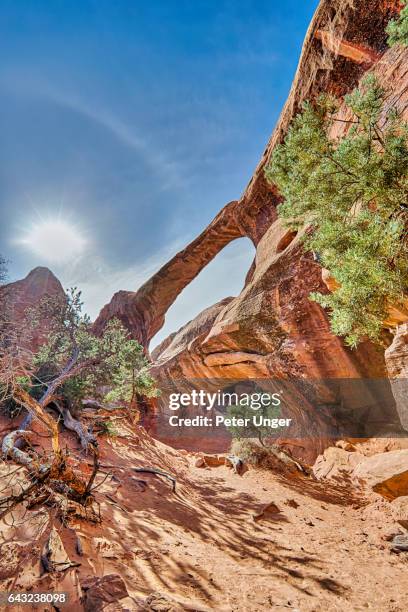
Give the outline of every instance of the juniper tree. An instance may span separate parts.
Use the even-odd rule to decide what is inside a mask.
[[[135,408],[138,396],[142,396],[150,398],[155,397],[159,394],[155,381],[152,377],[149,370],[149,362],[144,354],[143,347],[135,340],[131,339],[127,339],[118,354],[111,382],[112,389],[106,396],[108,400],[123,401],[127,403],[131,409]]]
[[[401,302],[408,290],[407,204],[408,200],[408,130],[395,108],[385,109],[385,92],[371,74],[366,77],[361,86],[344,98],[350,113],[351,119],[339,119],[338,102],[328,96],[321,96],[316,103],[306,102],[301,113],[296,116],[283,143],[276,148],[266,169],[267,179],[276,184],[285,201],[279,207],[279,214],[290,227],[298,229],[306,224],[310,228],[305,233],[304,241],[306,248],[318,253],[322,265],[330,271],[340,287],[329,295],[317,293],[310,297],[328,309],[333,333],[344,337],[348,345],[355,346],[365,337],[378,342],[389,304]],[[336,140],[330,139],[330,131],[335,121],[345,121],[351,125],[346,134]]]
[[[84,397],[102,398],[106,387],[115,388],[125,374],[135,377],[135,385],[139,381],[139,389],[146,389],[152,395],[156,386],[149,372],[147,360],[140,345],[129,337],[128,332],[118,320],[110,320],[101,337],[94,336],[88,315],[82,313],[81,292],[74,288],[67,293],[66,299],[47,297],[36,307],[27,312],[27,324],[35,328],[39,321],[46,319],[48,323],[48,335],[46,341],[34,355],[25,354],[22,360],[18,341],[0,343],[0,366],[0,385],[16,403],[26,408],[29,414],[43,421],[53,438],[54,450],[58,450],[58,434],[53,420],[44,410],[49,404],[62,405],[60,409],[66,425],[77,433],[85,449],[94,438],[71,416],[70,409],[80,407]],[[136,361],[142,373],[136,372]]]
[[[27,410],[27,416],[18,428],[5,435],[2,441],[3,456],[28,468],[28,486],[16,495],[7,483],[3,490],[9,488],[9,494],[0,498],[0,519],[22,503],[34,504],[43,503],[45,499],[61,509],[65,507],[61,497],[88,506],[92,503],[94,484],[99,467],[97,442],[92,433],[77,419],[72,416],[69,407],[75,404],[79,406],[84,396],[89,394],[93,397],[103,393],[105,386],[114,387],[119,373],[123,373],[129,365],[131,355],[136,355],[143,368],[143,388],[153,389],[154,382],[150,375],[140,346],[129,338],[129,334],[118,320],[111,320],[100,337],[94,336],[89,318],[82,313],[81,293],[74,288],[63,298],[46,298],[35,308],[28,311],[26,325],[17,327],[11,319],[0,325],[0,401],[12,400]],[[77,469],[69,451],[60,447],[58,422],[49,410],[51,405],[61,413],[65,427],[76,433],[84,450],[89,450],[93,456],[93,469],[87,481]],[[48,323],[48,338],[35,354],[26,349],[22,354],[18,335],[15,330],[21,327],[38,325],[45,317]],[[21,450],[20,442],[36,435],[28,429],[33,417],[38,419],[45,427],[52,441],[51,453],[44,448]],[[135,369],[135,358],[131,364]],[[108,426],[111,435],[113,430]]]
[[[150,374],[148,361],[144,354],[143,348],[137,341],[132,339],[120,321],[116,319],[109,321],[101,337],[97,337],[92,332],[92,327],[89,317],[82,312],[81,292],[75,288],[68,291],[66,300],[54,299],[46,299],[41,306],[49,316],[51,328],[47,341],[36,354],[33,361],[36,378],[49,385],[67,369],[67,375],[59,384],[60,392],[71,406],[78,408],[85,396],[104,399],[106,394],[106,388],[110,388],[107,398],[128,401],[134,400],[136,394],[151,396],[157,393],[155,382]]]
[[[388,38],[388,44],[391,46],[396,45],[394,44],[408,45],[408,4],[407,0],[402,0],[403,7],[399,16],[397,19],[390,21],[387,28]]]
[[[257,439],[263,447],[267,446],[265,439],[274,437],[270,426],[264,424],[264,419],[276,419],[280,417],[280,407],[274,406],[271,398],[271,403],[267,405],[263,405],[256,411],[249,406],[242,403],[228,407],[227,416],[231,418],[241,419],[245,425],[233,425],[226,427],[235,439],[250,438]]]

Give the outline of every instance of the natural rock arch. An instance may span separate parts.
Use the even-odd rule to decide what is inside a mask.
[[[110,303],[105,306],[94,323],[95,332],[100,333],[109,320],[116,316],[130,330],[133,336],[147,348],[150,341],[164,324],[165,314],[182,291],[221,250],[236,239],[248,237],[256,246],[270,224],[276,216],[275,206],[271,206],[270,200],[277,197],[271,188],[269,188],[270,197],[267,203],[262,198],[254,202],[251,207],[245,208],[242,200],[228,203],[201,234],[167,263],[136,292],[120,291],[115,294]]]

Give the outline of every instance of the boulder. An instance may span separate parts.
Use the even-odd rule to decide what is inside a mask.
[[[352,452],[343,449],[336,446],[327,448],[322,455],[319,456],[313,466],[312,470],[315,477],[319,480],[330,478],[338,479],[351,476],[351,474],[364,458],[362,454],[353,450]]]
[[[401,496],[408,496],[408,449],[383,453],[364,458],[355,468],[352,475],[353,480],[371,488],[371,489],[385,498],[391,500]]]
[[[195,467],[202,468],[204,468],[206,465],[205,461],[203,457],[197,457],[195,461]]]
[[[395,520],[405,529],[408,529],[408,496],[400,496],[392,501],[391,505],[392,515]]]
[[[204,459],[205,463],[208,467],[219,467],[226,464],[226,461],[225,456],[219,455],[204,455]]]

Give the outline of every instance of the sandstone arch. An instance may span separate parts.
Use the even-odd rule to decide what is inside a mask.
[[[265,203],[261,200],[257,202],[249,209],[242,206],[242,201],[235,200],[227,204],[201,234],[168,262],[136,292],[120,291],[115,294],[110,303],[103,308],[94,324],[95,333],[100,333],[111,318],[116,317],[130,330],[133,336],[147,348],[150,341],[163,325],[166,312],[183,290],[222,249],[236,239],[247,237],[256,245],[276,215],[275,208],[269,205],[269,210],[265,210]]]
[[[138,340],[147,348],[151,339],[163,325],[165,314],[180,293],[219,252],[233,240],[245,236],[251,239],[256,247],[266,231],[276,219],[276,206],[280,200],[278,194],[265,180],[264,169],[276,144],[283,138],[293,117],[306,99],[313,99],[323,91],[329,91],[341,96],[353,89],[366,70],[380,64],[386,48],[387,35],[384,29],[389,19],[397,14],[400,7],[399,0],[374,0],[368,4],[365,0],[321,0],[318,8],[307,32],[297,72],[289,95],[277,125],[268,143],[257,167],[242,197],[227,204],[201,234],[167,263],[136,292],[122,291],[115,294],[110,303],[103,308],[95,323],[95,331],[99,333],[110,318],[118,317]],[[404,65],[400,52],[392,50],[387,52],[391,64]],[[389,80],[392,73],[386,70],[382,77]],[[398,102],[401,107],[404,103],[403,96]],[[252,268],[249,272],[249,280],[253,272]]]

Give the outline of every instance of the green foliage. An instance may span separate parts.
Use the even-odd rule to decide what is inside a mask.
[[[387,27],[388,39],[388,43],[391,47],[396,44],[408,45],[408,4],[407,0],[404,0],[403,3],[404,6],[398,18],[394,20],[390,21]]]
[[[273,405],[272,395],[271,398],[271,403],[267,405],[260,405],[259,409],[255,410],[245,403],[241,403],[236,405],[230,406],[227,411],[227,416],[248,420],[247,425],[241,426],[236,426],[232,425],[227,427],[234,439],[251,438],[256,438],[262,446],[265,446],[265,439],[271,436],[271,428],[263,425],[256,425],[253,421],[253,417],[263,417],[269,419],[275,419],[280,417],[280,406]]]
[[[33,385],[32,394],[39,398],[49,384],[69,368],[69,375],[62,381],[58,391],[68,402],[71,406],[78,407],[86,396],[103,399],[106,393],[106,387],[111,388],[110,399],[130,399],[131,389],[135,389],[139,393],[150,397],[157,394],[155,383],[149,372],[149,363],[140,344],[129,337],[129,333],[118,320],[114,319],[108,323],[102,336],[98,337],[93,334],[89,317],[82,313],[81,293],[75,288],[68,291],[67,300],[45,299],[30,317],[34,326],[39,318],[47,317],[51,327],[47,343],[40,348],[33,361],[35,372],[34,380],[40,381],[40,385]]]
[[[280,215],[290,227],[297,229],[306,224],[310,226],[304,237],[305,246],[318,254],[323,266],[329,270],[341,287],[328,296],[316,292],[310,297],[329,310],[333,333],[345,337],[348,344],[355,347],[364,336],[378,342],[389,302],[398,303],[408,290],[407,208],[408,196],[408,126],[401,121],[395,109],[384,110],[385,93],[371,74],[359,88],[346,97],[345,102],[351,112],[350,128],[345,136],[334,141],[329,137],[330,130],[336,121],[346,121],[338,117],[336,101],[328,97],[321,97],[314,106],[308,102],[294,120],[283,144],[277,147],[266,170],[267,179],[276,184],[285,200],[279,208]]]
[[[241,459],[245,464],[250,465],[256,468],[265,469],[270,469],[275,470],[279,465],[276,454],[276,447],[267,447],[262,445],[254,439],[237,439],[239,440],[234,440],[231,446],[231,453]]]
[[[113,374],[111,383],[113,387],[106,397],[107,401],[124,401],[133,404],[136,400],[138,394],[147,397],[157,397],[159,392],[149,371],[149,363],[144,354],[142,346],[136,340],[127,340],[116,357],[115,369]]]
[[[253,439],[247,438],[249,439],[234,439],[231,445],[231,453],[242,460],[246,464],[252,465],[259,468],[261,466],[267,450]]]

